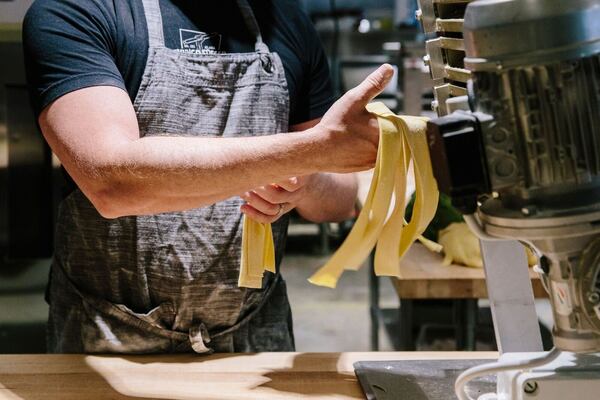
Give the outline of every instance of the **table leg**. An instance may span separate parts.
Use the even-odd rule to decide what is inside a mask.
[[[453,303],[454,322],[456,338],[456,349],[460,351],[474,351],[476,344],[475,338],[476,334],[477,314],[478,310],[477,299],[455,299]]]
[[[477,325],[478,303],[477,299],[464,299],[465,307],[466,327],[465,342],[465,346],[467,351],[475,351],[476,347],[476,329]]]
[[[404,351],[410,351],[415,350],[416,346],[413,337],[413,301],[408,299],[401,299],[400,302],[399,312],[400,330],[399,350]]]
[[[455,331],[455,336],[456,350],[461,351],[465,350],[466,339],[465,330],[465,311],[463,305],[463,301],[459,299],[452,300],[453,310],[453,320]]]
[[[381,315],[379,304],[379,278],[375,275],[374,268],[374,251],[372,251],[368,259],[369,279],[369,296],[370,302],[371,332],[370,336],[371,342],[371,351],[379,351],[379,331],[380,313]]]
[[[319,227],[320,249],[322,255],[326,255],[330,253],[329,242],[329,228],[327,223],[321,223],[317,225],[319,226]]]

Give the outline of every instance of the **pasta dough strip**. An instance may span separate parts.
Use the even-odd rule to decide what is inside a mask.
[[[271,224],[260,223],[253,220],[244,215],[243,220],[242,246],[240,270],[238,286],[258,289],[262,288],[263,275],[265,270],[275,273],[275,262],[274,247]]]
[[[314,284],[334,288],[344,269],[356,270],[360,267],[376,243],[375,270],[376,275],[399,276],[399,262],[413,242],[418,239],[433,250],[440,251],[442,247],[421,237],[421,235],[435,215],[439,194],[436,181],[433,177],[426,136],[426,119],[418,117],[400,116],[395,115],[382,103],[370,103],[366,109],[378,117],[380,132],[380,139],[375,169],[368,196],[355,225],[344,242],[328,262],[308,280]],[[412,159],[416,185],[416,201],[411,221],[405,226],[404,216],[408,165]],[[395,195],[395,205],[391,216],[386,220],[392,196]]]

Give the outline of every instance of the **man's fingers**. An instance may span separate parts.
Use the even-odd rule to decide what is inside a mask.
[[[258,222],[263,223],[271,223],[275,222],[279,219],[294,208],[289,205],[284,205],[280,212],[276,215],[268,215],[261,212],[249,204],[245,204],[241,206],[241,211],[250,218]]]
[[[292,193],[288,192],[285,188],[272,185],[268,185],[255,189],[254,191],[256,194],[272,204],[287,203],[292,201],[293,197]]]
[[[362,82],[359,85],[352,89],[353,95],[357,97],[362,104],[360,106],[365,106],[375,97],[383,91],[390,81],[394,74],[394,70],[392,66],[388,64],[384,64],[372,73]]]
[[[257,194],[253,192],[247,192],[241,196],[247,203],[257,210],[266,215],[273,216],[278,215],[280,211],[280,205],[271,203],[261,197]]]
[[[241,211],[248,217],[257,222],[264,223],[271,223],[276,221],[280,216],[273,216],[267,215],[257,210],[249,204],[245,204],[241,206]]]
[[[289,192],[294,192],[301,188],[303,186],[303,182],[302,178],[295,177],[288,179],[285,181],[277,183],[277,187],[278,186],[284,189]]]

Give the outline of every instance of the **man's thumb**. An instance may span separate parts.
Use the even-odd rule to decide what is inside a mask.
[[[390,81],[394,74],[394,70],[392,66],[388,64],[383,64],[375,71],[370,74],[366,79],[353,89],[354,93],[365,105],[382,92]]]

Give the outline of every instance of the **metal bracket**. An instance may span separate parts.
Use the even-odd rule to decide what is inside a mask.
[[[500,353],[513,352],[534,352],[543,350],[542,342],[534,300],[533,290],[531,284],[524,247],[517,241],[493,241],[481,240],[480,243],[484,264],[488,293],[492,314],[497,344]]]

